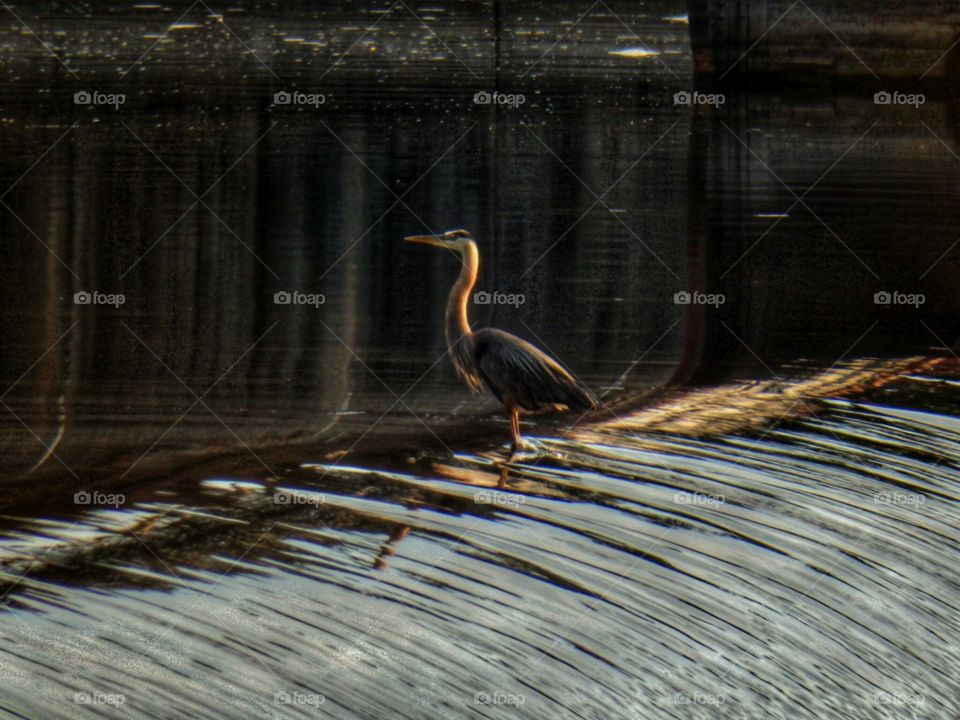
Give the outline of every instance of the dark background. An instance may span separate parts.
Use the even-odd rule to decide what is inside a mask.
[[[351,446],[362,455],[433,442],[407,408],[454,432],[496,405],[466,395],[445,362],[440,319],[457,266],[452,258],[400,242],[408,233],[467,226],[480,241],[482,289],[524,294],[524,306],[474,307],[476,324],[501,326],[546,347],[610,400],[629,406],[666,382],[714,382],[736,374],[761,376],[782,363],[832,363],[844,356],[925,354],[957,341],[958,220],[953,199],[958,178],[956,104],[934,88],[921,108],[876,106],[868,83],[822,91],[788,84],[747,91],[738,77],[697,76],[699,89],[726,92],[720,108],[676,106],[673,95],[694,81],[683,9],[672,3],[600,5],[565,35],[550,31],[572,12],[565,4],[455,3],[435,11],[345,3],[325,8],[255,4],[220,17],[203,3],[151,12],[104,4],[77,6],[38,3],[21,9],[21,17],[46,44],[22,30],[4,33],[3,132],[0,225],[3,241],[0,372],[4,388],[2,467],[10,479],[33,467],[33,478],[81,466],[96,476],[125,476],[226,454],[240,442],[263,448],[299,443],[318,454]],[[274,305],[273,293],[285,289],[325,295],[319,309]],[[676,305],[672,296],[682,289],[724,294],[720,309]],[[121,308],[76,306],[74,292],[92,290],[125,294]],[[925,294],[921,308],[877,306],[872,298],[880,290]],[[320,108],[275,105],[274,93],[285,90],[325,94]],[[477,90],[524,93],[521,107],[474,105]],[[118,109],[73,104],[80,90],[127,95]],[[653,38],[662,55],[640,58],[610,54],[645,47]],[[842,44],[819,45],[819,53],[847,56]]]

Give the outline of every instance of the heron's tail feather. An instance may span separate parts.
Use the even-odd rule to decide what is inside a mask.
[[[572,382],[568,382],[566,389],[568,398],[565,404],[572,410],[580,412],[585,412],[599,407],[600,402],[598,397],[588,387],[578,380],[571,378]]]

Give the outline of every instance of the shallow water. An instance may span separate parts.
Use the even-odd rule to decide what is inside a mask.
[[[738,95],[714,110],[673,104],[690,80],[681,12],[673,3],[625,14],[634,37],[607,11],[592,14],[544,54],[584,10],[501,17],[504,44],[489,49],[491,3],[479,3],[476,17],[413,7],[450,46],[396,6],[363,45],[321,78],[377,9],[304,12],[299,21],[254,4],[228,23],[270,67],[228,51],[235,39],[204,13],[188,17],[127,79],[150,20],[114,16],[111,36],[77,16],[62,37],[47,13],[23,16],[41,37],[55,38],[77,80],[26,33],[5,35],[0,231],[4,240],[0,365],[2,447],[0,709],[10,717],[217,717],[944,718],[960,714],[957,545],[960,409],[956,278],[960,224],[950,209],[959,172],[954,105],[933,99],[917,116],[874,106],[869,95]],[[546,347],[603,396],[604,408],[586,417],[530,418],[523,428],[536,447],[504,467],[507,425],[494,403],[460,387],[446,361],[439,320],[458,263],[441,252],[402,244],[404,234],[461,226],[474,230],[484,259],[479,288],[517,301],[473,307],[476,324],[503,327]],[[129,93],[122,109],[73,105],[73,92],[92,87]],[[328,92],[323,107],[278,107],[272,97],[289,86]],[[526,94],[522,107],[474,105],[473,94],[488,87]],[[75,304],[74,293],[124,296],[118,306]],[[323,298],[314,305],[276,304],[281,291]],[[681,292],[721,298],[713,305],[677,303]],[[639,40],[663,56],[627,51]],[[884,291],[904,300],[877,304]]]

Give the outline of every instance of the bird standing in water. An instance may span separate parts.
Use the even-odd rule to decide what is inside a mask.
[[[480,392],[484,383],[504,406],[511,421],[511,459],[522,443],[519,424],[519,411],[533,412],[570,409],[583,412],[595,408],[599,402],[591,390],[575,378],[555,360],[531,344],[509,333],[491,327],[472,331],[468,321],[468,300],[478,277],[479,253],[471,233],[461,228],[438,235],[422,235],[406,237],[405,241],[426,244],[454,251],[461,255],[462,269],[450,292],[445,315],[445,332],[449,353],[458,376],[464,380],[473,392]]]

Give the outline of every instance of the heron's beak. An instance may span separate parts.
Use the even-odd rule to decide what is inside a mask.
[[[430,245],[438,247],[446,247],[446,243],[442,236],[436,235],[417,235],[413,236],[408,236],[404,238],[405,241]]]

